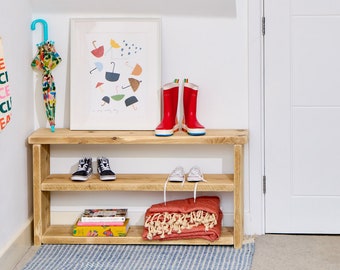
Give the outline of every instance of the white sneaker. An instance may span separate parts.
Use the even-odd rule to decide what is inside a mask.
[[[204,177],[199,167],[195,166],[191,168],[188,174],[187,179],[188,182],[207,182],[204,178]]]
[[[172,171],[168,177],[167,181],[172,182],[184,182],[185,178],[185,173],[183,167],[179,166],[177,167]]]
[[[191,168],[188,174],[187,179],[188,182],[195,182],[194,189],[194,202],[196,202],[197,186],[199,182],[207,182],[207,180],[205,180],[203,175],[199,167],[195,166]]]

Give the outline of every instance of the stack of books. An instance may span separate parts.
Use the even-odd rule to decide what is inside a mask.
[[[129,228],[129,218],[127,218],[127,209],[85,209],[81,216],[77,221],[73,228],[73,236],[82,237],[122,237],[126,236]]]

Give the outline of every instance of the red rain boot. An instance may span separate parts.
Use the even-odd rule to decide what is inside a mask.
[[[178,95],[179,89],[178,78],[172,83],[168,83],[163,86],[163,118],[160,124],[156,127],[155,132],[155,136],[171,136],[176,131],[178,131],[177,109],[178,103]]]
[[[205,127],[201,125],[198,121],[196,117],[197,101],[198,90],[198,86],[194,84],[191,83],[190,84],[186,78],[184,82],[183,97],[184,115],[182,123],[182,129],[188,133],[189,135],[196,136],[205,135],[206,131],[205,132]]]

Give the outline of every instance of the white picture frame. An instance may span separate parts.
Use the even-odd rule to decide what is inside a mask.
[[[70,21],[71,26],[70,95],[70,130],[153,130],[159,124],[160,116],[161,62],[161,48],[160,35],[161,23],[159,18],[119,18],[97,19],[76,19]]]

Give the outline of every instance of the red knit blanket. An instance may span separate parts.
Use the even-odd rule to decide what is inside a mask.
[[[220,201],[218,196],[203,196],[196,198],[196,201],[192,198],[181,200],[170,201],[165,204],[161,203],[153,205],[146,211],[143,235],[143,239],[150,240],[166,240],[185,239],[200,238],[212,241],[217,240],[221,233],[221,229],[222,213],[220,209]]]

